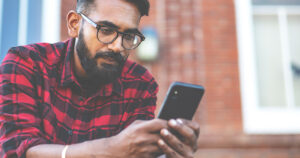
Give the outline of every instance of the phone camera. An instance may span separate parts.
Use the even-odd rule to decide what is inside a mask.
[[[172,100],[176,100],[178,97],[178,92],[179,91],[175,90],[171,98]]]

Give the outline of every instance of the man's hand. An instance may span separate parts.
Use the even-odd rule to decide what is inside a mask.
[[[98,139],[70,145],[66,153],[66,157],[81,158],[93,157],[94,158],[155,158],[158,156],[163,154],[163,152],[157,143],[161,139],[160,130],[168,128],[168,122],[164,120],[155,119],[148,121],[136,121],[129,126],[116,136],[105,138]],[[50,158],[61,157],[61,153],[65,146],[56,144],[45,144],[32,147],[27,151],[26,157],[31,158],[37,158],[41,157],[46,158]]]
[[[168,122],[164,120],[156,119],[148,121],[136,121],[116,136],[106,139],[106,143],[101,142],[97,142],[97,140],[90,145],[90,151],[92,151],[95,153],[91,156],[98,157],[102,157],[125,158],[155,158],[163,153],[157,143],[160,138],[161,140],[160,131],[162,129],[168,128]],[[105,155],[101,149],[101,151],[97,150],[98,147],[104,145],[106,146],[105,151]],[[97,151],[100,152],[102,153],[97,153]]]
[[[158,142],[159,145],[168,158],[193,158],[195,153],[197,149],[197,141],[199,134],[200,129],[198,124],[195,122],[182,119],[179,119],[175,120],[173,119],[168,122],[168,129],[165,128],[161,130],[161,134],[162,138]]]
[[[168,158],[192,158],[197,148],[197,140],[199,133],[199,125],[194,122],[181,119],[179,120],[171,120],[168,122],[164,120],[156,119],[148,121],[136,121],[129,126],[119,134],[115,136],[107,138],[98,139],[70,145],[66,153],[67,157],[82,158],[80,157],[109,158],[155,158],[164,153],[166,154]],[[31,158],[40,157],[46,158],[55,157],[61,157],[61,154],[64,147],[63,145],[52,145],[47,144],[43,145],[39,145],[32,147],[27,151],[26,156]]]

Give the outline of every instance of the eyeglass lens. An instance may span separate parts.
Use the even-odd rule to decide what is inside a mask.
[[[107,44],[113,42],[117,37],[119,33],[114,29],[104,26],[103,26],[99,29],[98,33],[98,37],[99,41],[100,41]],[[123,47],[126,49],[133,49],[137,47],[142,40],[140,36],[136,35],[137,34],[122,33]]]

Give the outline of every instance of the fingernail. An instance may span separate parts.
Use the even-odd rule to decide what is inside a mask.
[[[165,129],[163,129],[162,132],[163,135],[165,136],[169,135],[169,131]]]
[[[183,124],[183,121],[181,119],[177,119],[177,121],[179,124]]]
[[[161,145],[164,145],[165,144],[163,140],[159,139],[158,143]]]
[[[171,126],[176,126],[177,124],[177,122],[173,119],[171,120],[170,121]]]

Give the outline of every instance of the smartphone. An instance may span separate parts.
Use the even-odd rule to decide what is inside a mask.
[[[204,94],[205,89],[201,86],[187,83],[179,82],[173,82],[170,87],[167,93],[167,95],[161,107],[157,117],[161,119],[169,120],[170,119],[183,118],[188,120],[192,120],[193,116],[194,115],[199,104]]]

